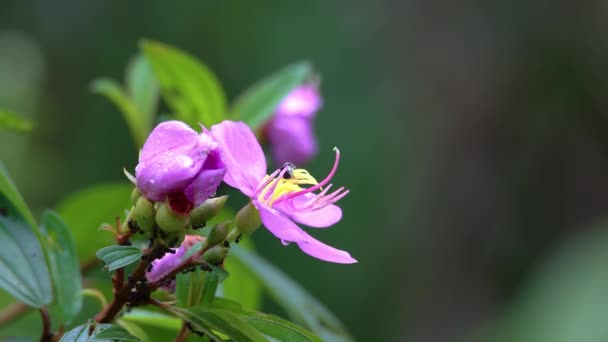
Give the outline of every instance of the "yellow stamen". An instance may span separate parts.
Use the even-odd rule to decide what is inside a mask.
[[[303,190],[299,185],[309,185],[313,186],[318,184],[317,180],[309,174],[309,172],[303,169],[294,169],[291,173],[288,178],[275,179],[268,184],[260,193],[258,199],[263,200],[268,195],[268,191],[274,188],[274,190],[269,199],[265,201],[268,205],[272,205],[275,201],[284,195],[285,195]],[[264,181],[268,181],[268,174],[264,180]]]

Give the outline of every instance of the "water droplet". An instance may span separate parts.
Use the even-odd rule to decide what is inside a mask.
[[[282,240],[281,239],[281,243],[285,246],[287,246],[291,243],[290,241]]]

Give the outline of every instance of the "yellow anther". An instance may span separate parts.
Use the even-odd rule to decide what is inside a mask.
[[[262,200],[268,196],[269,197],[266,201],[267,205],[271,205],[282,196],[303,190],[299,185],[309,185],[313,186],[318,184],[317,180],[309,174],[309,172],[303,169],[295,169],[290,173],[289,178],[284,177],[280,179],[275,178],[260,192],[259,199]],[[268,174],[264,180],[264,182],[268,181]],[[272,195],[267,193],[272,190]]]

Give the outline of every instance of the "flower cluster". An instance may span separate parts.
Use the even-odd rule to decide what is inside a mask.
[[[335,203],[349,193],[343,186],[333,191],[330,182],[338,167],[340,154],[337,148],[335,162],[329,174],[319,182],[305,170],[297,168],[290,160],[302,162],[313,156],[317,149],[310,125],[310,120],[320,105],[320,98],[313,87],[303,87],[297,89],[281,103],[275,116],[268,125],[267,132],[271,140],[279,139],[286,145],[273,147],[274,156],[284,164],[273,172],[268,172],[265,156],[252,130],[242,122],[224,121],[198,133],[182,122],[169,121],[159,124],[152,132],[141,150],[136,171],[136,185],[150,210],[161,230],[169,233],[182,232],[189,226],[204,222],[209,218],[195,219],[200,211],[204,211],[212,203],[222,206],[225,199],[219,201],[213,197],[221,181],[237,189],[250,199],[249,203],[235,217],[232,237],[254,231],[261,223],[285,245],[295,243],[305,253],[322,260],[337,263],[352,263],[357,262],[348,253],[325,244],[314,238],[299,227],[298,223],[309,227],[324,228],[336,223],[342,218],[342,211]],[[147,278],[153,279],[175,265],[195,238],[189,238],[175,253],[155,262],[154,271]],[[141,226],[147,222],[143,218],[136,221]]]

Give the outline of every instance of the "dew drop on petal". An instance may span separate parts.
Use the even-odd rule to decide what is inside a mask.
[[[287,246],[291,243],[290,241],[282,240],[281,239],[281,243],[285,246]]]

